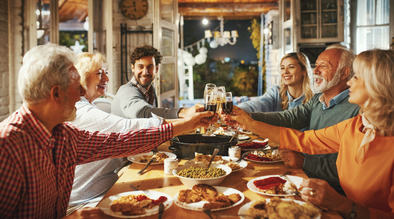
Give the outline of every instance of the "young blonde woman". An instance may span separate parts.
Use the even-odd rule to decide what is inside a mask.
[[[280,65],[280,85],[275,85],[262,96],[255,100],[239,104],[238,107],[249,113],[254,112],[268,112],[281,111],[294,108],[299,105],[307,102],[312,98],[313,94],[310,84],[310,77],[312,73],[309,60],[303,53],[299,52],[287,53],[281,60]]]
[[[377,219],[394,218],[394,149],[393,145],[394,139],[394,51],[390,50],[371,50],[360,53],[356,58],[353,64],[355,74],[351,80],[347,83],[350,87],[349,102],[360,106],[360,114],[353,118],[346,120],[335,125],[321,130],[301,132],[293,129],[274,126],[254,120],[245,112],[236,108],[231,116],[227,116],[225,121],[236,120],[240,126],[252,131],[253,133],[267,137],[276,142],[280,142],[281,148],[289,149],[310,154],[338,153],[337,164],[340,183],[347,197],[339,195],[326,181],[319,179],[310,179],[304,180],[301,186],[311,188],[302,192],[302,198],[308,201],[338,212],[345,218],[372,218]]]

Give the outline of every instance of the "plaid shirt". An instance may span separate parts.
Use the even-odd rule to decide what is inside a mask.
[[[154,102],[155,100],[154,95],[154,91],[152,87],[152,84],[146,87],[141,86],[137,81],[133,75],[133,79],[132,77],[131,82],[132,83],[138,87],[140,91],[143,95],[145,98],[146,102],[150,103],[149,104],[154,106]]]
[[[56,126],[50,133],[43,125],[24,105],[0,124],[0,218],[60,218],[65,216],[73,183],[75,165],[111,157],[123,157],[128,155],[147,152],[172,137],[172,125],[169,124],[154,128],[132,131],[125,133],[108,133],[90,132],[78,129],[74,126],[63,123]],[[54,149],[54,157],[50,152]]]

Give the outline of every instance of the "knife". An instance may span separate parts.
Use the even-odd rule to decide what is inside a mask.
[[[159,208],[158,219],[161,219],[162,217],[163,211],[164,213],[165,207],[164,205],[161,201],[159,204]]]
[[[155,155],[157,152],[156,150],[153,150],[153,155],[149,161],[144,168],[140,170],[137,174],[142,175],[142,174],[149,165],[154,161]]]

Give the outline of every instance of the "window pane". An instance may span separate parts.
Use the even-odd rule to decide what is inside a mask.
[[[79,0],[78,2],[68,1],[59,1],[59,45],[63,45],[71,48],[74,52],[79,53],[88,51],[88,28],[89,30],[88,21],[88,0]]]
[[[291,16],[291,2],[290,0],[286,0],[285,3],[284,19],[284,21],[290,20]]]
[[[37,7],[36,11],[37,19],[37,45],[44,45],[50,42],[50,2],[44,3],[44,1],[42,0],[37,0]]]
[[[365,25],[374,25],[375,21],[374,22],[375,8],[375,0],[365,0],[361,1],[357,1],[357,24],[358,26]]]
[[[376,24],[389,24],[389,15],[390,7],[389,0],[377,0],[377,5],[376,20]]]
[[[173,43],[174,42],[173,35],[174,35],[172,30],[164,28],[162,30],[162,35],[161,50],[161,54],[164,56],[174,56]]]
[[[176,89],[175,88],[174,84],[175,78],[174,79],[175,73],[174,64],[161,64],[161,83],[160,81],[161,93],[163,93],[172,90]]]
[[[284,42],[285,44],[285,53],[288,53],[293,51],[292,47],[291,46],[291,28],[288,28],[284,29],[284,36],[285,40],[284,38],[285,42]]]
[[[174,12],[174,7],[173,9],[174,3],[173,5],[173,0],[162,0],[160,1],[161,7],[161,19],[165,20],[171,23],[173,23],[173,16],[172,16]]]
[[[163,100],[162,101],[161,107],[164,108],[174,108],[175,104],[175,97],[171,97]]]
[[[356,53],[358,54],[363,51],[377,48],[382,49],[389,49],[389,43],[390,45],[389,38],[389,27],[387,26],[385,27],[361,27],[357,28],[357,49]]]

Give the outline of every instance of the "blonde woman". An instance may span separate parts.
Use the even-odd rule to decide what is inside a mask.
[[[302,198],[308,201],[338,212],[345,218],[372,218],[377,219],[394,218],[394,149],[393,145],[394,139],[394,51],[390,50],[371,50],[360,53],[356,58],[353,64],[355,74],[351,80],[346,83],[350,86],[349,102],[356,104],[360,107],[360,114],[353,118],[346,120],[335,125],[321,130],[301,132],[293,129],[274,126],[254,120],[245,112],[235,109],[229,119],[235,120],[244,127],[259,135],[264,135],[276,142],[280,142],[281,148],[289,149],[310,154],[338,153],[338,157],[336,162],[340,183],[347,197],[339,195],[326,181],[319,179],[308,179],[303,181],[301,187],[311,188],[302,192]]]
[[[255,100],[239,104],[238,107],[249,113],[254,112],[268,112],[281,111],[294,108],[299,105],[307,102],[312,98],[313,94],[310,84],[310,77],[312,73],[309,60],[306,55],[300,52],[287,53],[281,60],[280,65],[280,77],[281,75],[280,85],[275,85],[262,96]]]
[[[98,53],[93,54],[85,52],[78,54],[78,61],[76,67],[81,77],[81,84],[86,90],[86,94],[76,104],[77,112],[77,117],[71,123],[79,128],[90,131],[113,132],[125,132],[130,130],[143,129],[162,125],[165,121],[156,117],[147,119],[127,119],[102,111],[95,106],[92,102],[96,99],[106,94],[108,80],[109,82],[106,60],[102,54]],[[117,180],[118,176],[115,171],[121,168],[125,163],[125,159],[120,158],[102,160],[76,166],[72,192],[70,198],[70,205],[75,205],[84,202],[89,202],[93,207]]]

